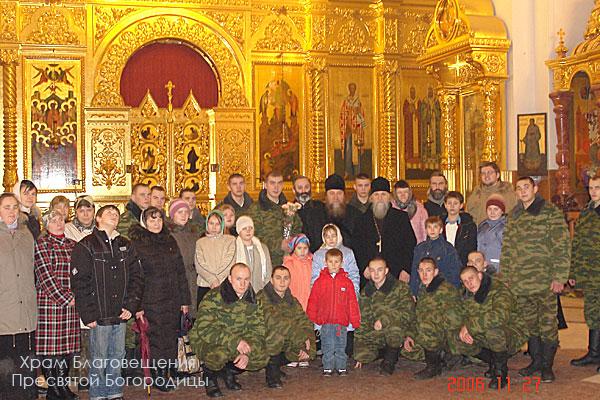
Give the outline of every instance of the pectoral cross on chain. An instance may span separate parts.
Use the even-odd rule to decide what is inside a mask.
[[[382,243],[381,238],[376,244],[376,245],[378,248],[378,252],[381,253],[382,249]]]

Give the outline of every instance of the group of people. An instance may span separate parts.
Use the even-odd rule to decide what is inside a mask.
[[[47,399],[76,399],[68,384],[69,373],[89,377],[90,399],[117,399],[123,396],[124,380],[115,379],[130,370],[110,360],[135,360],[139,343],[134,332],[147,327],[150,363],[155,386],[162,391],[172,390],[177,371],[178,340],[182,317],[194,321],[188,337],[202,364],[208,396],[221,397],[220,378],[229,390],[242,389],[236,377],[241,371],[265,369],[266,383],[271,388],[282,387],[282,366],[305,367],[321,352],[324,376],[348,375],[348,358],[354,359],[354,369],[381,359],[380,374],[391,375],[400,356],[427,364],[414,378],[430,379],[461,361],[479,359],[488,365],[491,389],[507,385],[508,359],[527,341],[531,364],[519,371],[522,376],[541,375],[542,382],[554,382],[553,362],[558,345],[557,296],[567,284],[584,288],[585,317],[589,327],[589,352],[572,365],[600,364],[600,288],[598,248],[600,241],[600,176],[590,179],[590,203],[580,216],[572,243],[563,213],[537,193],[538,187],[531,177],[518,178],[515,187],[500,180],[500,170],[494,162],[480,165],[481,182],[466,200],[460,192],[449,191],[446,179],[441,172],[432,173],[425,203],[418,202],[407,182],[357,175],[351,200],[346,202],[346,182],[336,173],[325,180],[325,201],[314,200],[309,179],[300,175],[293,180],[294,199],[289,203],[283,192],[283,175],[270,172],[256,201],[246,193],[243,175],[229,176],[227,197],[205,216],[198,210],[195,192],[185,189],[167,205],[166,192],[163,187],[135,184],[123,214],[114,204],[97,208],[91,196],[79,196],[72,206],[67,198],[57,195],[44,215],[36,206],[37,189],[31,181],[20,181],[13,192],[0,195],[1,300],[0,357],[13,360],[14,367],[0,376],[0,392],[16,399],[34,397],[36,386],[15,384],[14,376],[35,378],[36,370],[21,362],[21,357],[42,359],[41,370],[48,383]],[[75,355],[89,361],[69,372]]]

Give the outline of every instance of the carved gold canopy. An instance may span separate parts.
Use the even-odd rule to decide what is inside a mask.
[[[466,192],[470,191],[475,181],[474,171],[480,161],[494,161],[505,167],[506,161],[502,149],[506,147],[506,136],[503,124],[504,82],[508,75],[507,64],[507,55],[510,44],[503,21],[494,15],[492,0],[439,0],[434,11],[434,16],[425,39],[425,52],[417,60],[437,81],[442,115],[441,122],[443,147],[442,152],[442,167],[449,179],[450,186]],[[484,120],[479,134],[475,134],[469,124],[473,119]],[[483,115],[476,118],[468,113],[473,109],[481,111]]]

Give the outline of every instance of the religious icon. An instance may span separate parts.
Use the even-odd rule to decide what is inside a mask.
[[[152,174],[156,172],[156,149],[150,145],[143,148],[143,159],[142,170],[147,174]]]
[[[197,165],[199,158],[200,158],[194,146],[190,146],[186,156],[187,160],[187,166],[186,171],[193,174],[194,173],[198,173],[199,169]]]
[[[360,99],[357,93],[357,84],[351,81],[348,85],[348,96],[343,100],[340,108],[339,121],[339,126],[341,142],[342,156],[344,163],[344,174],[345,180],[355,176],[355,170],[360,172],[360,161],[363,145],[364,147],[364,138],[366,126],[365,113]]]
[[[519,139],[518,166],[518,172],[520,175],[541,176],[547,174],[546,149],[546,113],[538,114],[522,114],[517,116],[518,120],[518,135]]]

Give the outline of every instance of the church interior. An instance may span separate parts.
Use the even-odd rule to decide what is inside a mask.
[[[448,179],[450,189],[468,195],[478,182],[480,161],[494,161],[500,166],[502,180],[512,182],[522,175],[534,176],[544,197],[560,207],[572,223],[588,200],[587,182],[600,168],[600,0],[6,0],[0,1],[0,114],[2,135],[0,158],[3,189],[9,193],[22,178],[36,182],[40,207],[47,207],[52,197],[62,193],[70,199],[88,193],[100,204],[125,204],[135,182],[164,186],[172,199],[184,188],[194,189],[205,213],[226,195],[229,175],[243,173],[252,197],[261,190],[264,176],[274,169],[282,172],[288,194],[293,176],[304,175],[311,180],[315,197],[323,197],[325,177],[338,172],[350,185],[358,173],[409,181],[419,199],[425,199],[431,172],[440,169]],[[425,387],[407,378],[405,398],[449,397],[458,398],[523,398],[525,392],[548,398],[562,393],[590,395],[600,382],[593,369],[572,371],[567,361],[587,344],[581,298],[565,298],[563,303],[570,328],[562,332],[558,382],[538,388],[518,379],[510,394],[452,392],[445,378]],[[398,398],[394,382],[353,376],[347,385],[317,381],[333,399],[353,395]],[[274,394],[256,383],[256,391],[238,398],[289,398],[289,391]],[[361,110],[348,125],[347,108]],[[189,389],[170,398],[189,398],[196,393]],[[303,381],[297,378],[291,387],[304,392]],[[140,389],[127,398],[147,398]],[[510,362],[525,364],[525,356]],[[324,397],[317,390],[310,398]]]

